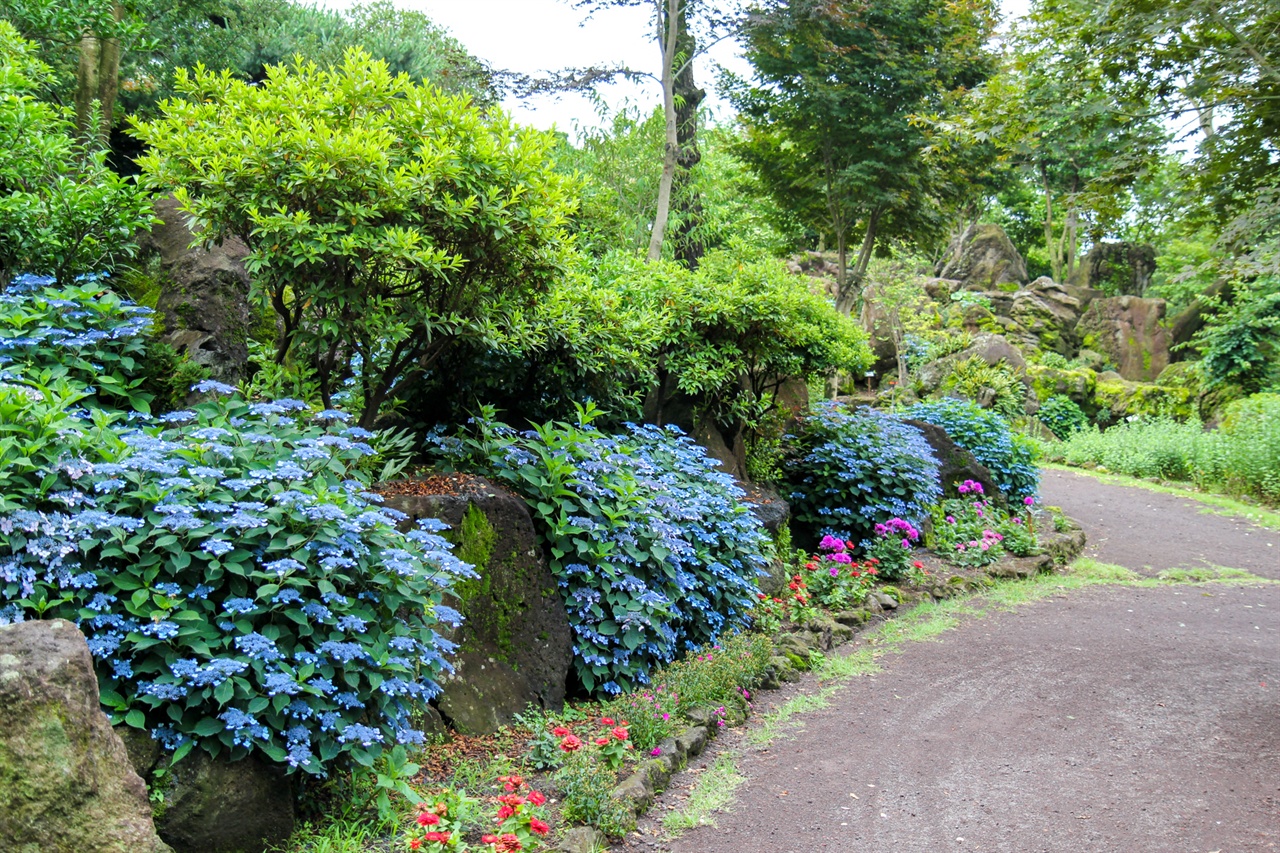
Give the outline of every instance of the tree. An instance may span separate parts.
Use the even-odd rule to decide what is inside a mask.
[[[728,94],[742,115],[747,135],[738,150],[776,199],[800,219],[834,240],[839,260],[836,306],[848,315],[856,304],[865,272],[883,230],[894,224],[903,231],[929,193],[929,176],[921,158],[929,138],[913,116],[941,109],[949,93],[981,83],[991,64],[985,45],[994,26],[993,7],[987,0],[948,3],[941,0],[768,0],[749,18],[744,30],[748,58],[756,68],[757,85],[730,78]],[[848,255],[851,233],[860,223],[863,235],[850,276]]]
[[[56,276],[64,285],[82,273],[108,271],[116,263],[133,255],[136,232],[152,221],[146,196],[131,182],[114,175],[105,165],[105,152],[92,132],[89,139],[79,138],[66,112],[31,95],[50,76],[50,69],[34,57],[34,46],[20,38],[8,22],[0,20],[0,286],[7,285],[14,273],[25,271]]]
[[[176,87],[183,98],[164,103],[159,119],[137,122],[134,132],[150,149],[140,160],[146,185],[174,193],[209,241],[237,235],[249,246],[255,293],[277,313],[280,323],[276,357],[281,364],[295,348],[314,366],[323,402],[329,407],[348,378],[355,382],[365,428],[408,379],[427,370],[456,339],[488,335],[487,327],[510,306],[525,304],[561,272],[573,252],[563,228],[572,209],[573,181],[552,171],[547,157],[554,141],[551,135],[515,127],[501,111],[482,112],[464,97],[417,84],[353,47],[338,67],[322,70],[310,62],[272,68],[259,86],[236,79],[230,72],[178,71]]]

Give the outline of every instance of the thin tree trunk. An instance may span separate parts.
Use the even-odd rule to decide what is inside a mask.
[[[98,131],[101,138],[105,141],[111,129],[115,102],[118,94],[121,46],[118,38],[103,38],[96,34],[85,32],[81,39],[77,70],[77,85],[75,95],[75,117],[77,129],[83,134],[91,126],[94,101],[98,103],[99,120]],[[123,8],[117,3],[113,8],[113,14],[117,23],[123,19]]]
[[[75,96],[76,127],[82,134],[87,130],[91,122],[91,114],[94,102],[98,95],[102,40],[96,36],[86,32],[81,38],[77,70],[77,86]]]
[[[669,211],[679,146],[674,94],[674,64],[680,28],[680,10],[681,0],[665,0],[665,12],[658,15],[658,33],[663,50],[662,82],[665,125],[664,157],[656,210],[646,259],[650,262],[660,260]]]
[[[696,269],[705,250],[705,244],[699,235],[703,210],[700,196],[694,188],[691,171],[700,161],[701,156],[697,141],[699,109],[706,95],[705,90],[698,88],[694,79],[693,59],[697,50],[696,41],[687,24],[687,2],[682,2],[678,21],[680,37],[677,43],[676,62],[681,63],[673,81],[677,115],[677,168],[673,190],[674,202],[680,214],[673,234],[674,254],[676,260],[692,271]]]
[[[1049,258],[1053,280],[1060,283],[1064,282],[1062,274],[1063,268],[1061,256],[1057,248],[1054,236],[1052,192],[1049,185],[1047,167],[1041,162],[1040,170],[1045,200],[1046,210],[1044,224],[1044,232],[1046,247]]]

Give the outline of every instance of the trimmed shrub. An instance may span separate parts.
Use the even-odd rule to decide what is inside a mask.
[[[799,422],[795,432],[787,436],[787,455],[783,464],[794,519],[808,526],[812,535],[830,534],[844,540],[853,539],[865,547],[875,535],[875,526],[897,517],[918,526],[927,515],[929,506],[941,496],[938,461],[919,430],[885,413],[867,408],[850,410],[829,401],[812,408]]]
[[[972,403],[954,398],[916,404],[904,412],[905,417],[930,423],[943,428],[957,445],[971,452],[977,460],[989,469],[995,482],[1008,497],[1034,496],[1038,488],[1040,474],[1035,462],[1036,450],[1031,440],[1012,431],[1008,422],[996,413],[983,410]]]
[[[193,747],[238,757],[252,752],[311,774],[324,774],[332,762],[370,766],[391,744],[423,742],[410,723],[411,713],[434,695],[450,644],[433,631],[438,620],[458,622],[458,614],[438,604],[453,576],[471,574],[432,528],[398,532],[399,513],[376,507],[356,464],[371,453],[364,430],[345,428],[341,412],[325,412],[307,421],[301,402],[248,403],[233,398],[211,400],[145,427],[122,430],[116,441],[87,451],[88,427],[77,427],[58,437],[61,452],[46,450],[39,490],[25,496],[26,507],[0,515],[0,623],[33,618],[69,618],[85,632],[96,661],[103,704],[114,722],[146,730],[179,760]],[[49,395],[8,394],[6,415],[35,429],[48,414]],[[203,382],[197,391],[226,394],[231,388]]]
[[[586,690],[614,694],[649,681],[653,667],[746,626],[756,595],[756,578],[767,567],[768,539],[735,483],[703,449],[673,427],[631,426],[622,435],[608,436],[591,425],[598,412],[590,407],[581,410],[578,423],[552,422],[521,433],[493,420],[491,409],[475,421],[476,435],[438,442],[447,459],[476,468],[510,485],[529,505],[562,591],[575,637],[575,669]]]

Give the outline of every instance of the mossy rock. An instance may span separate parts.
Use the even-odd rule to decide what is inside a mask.
[[[1033,391],[1038,399],[1043,402],[1054,396],[1064,396],[1072,400],[1089,414],[1096,406],[1095,399],[1097,380],[1097,375],[1093,370],[1057,368],[1030,363],[1027,367],[1027,375],[1031,381]]]
[[[1181,420],[1187,420],[1197,415],[1196,397],[1189,389],[1159,385],[1152,383],[1140,383],[1099,379],[1096,385],[1095,403],[1099,420],[1115,422],[1134,416],[1158,417],[1165,416]]]
[[[448,494],[395,494],[399,491],[420,492],[420,487],[401,489],[389,484],[385,504],[410,516],[406,526],[421,518],[439,518],[451,527],[444,535],[456,544],[456,555],[475,566],[478,577],[457,582],[450,604],[462,612],[463,624],[448,637],[460,646],[455,661],[457,672],[443,683],[444,692],[438,702],[439,711],[454,728],[466,734],[487,734],[512,721],[529,703],[556,710],[563,704],[572,657],[572,638],[564,603],[539,544],[525,500],[484,478],[458,475]]]

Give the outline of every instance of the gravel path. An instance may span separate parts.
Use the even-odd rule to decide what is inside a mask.
[[[676,853],[987,851],[1063,853],[1255,853],[1280,847],[1280,586],[1095,587],[967,622],[933,643],[919,643],[883,660],[884,672],[852,681],[826,709],[804,716],[804,730],[765,749],[746,749],[739,764],[746,779],[730,813],[673,841],[630,841],[625,849],[666,850]],[[1080,475],[1047,472],[1045,502],[1061,506],[1085,525],[1094,557],[1145,572],[1211,563],[1280,578],[1279,534],[1200,512],[1195,503],[1137,489],[1108,486]]]

